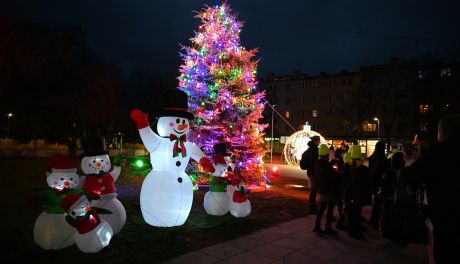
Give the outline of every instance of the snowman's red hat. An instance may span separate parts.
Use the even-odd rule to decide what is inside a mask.
[[[71,211],[77,206],[82,203],[85,199],[87,200],[86,196],[77,193],[73,193],[73,194],[66,195],[61,202],[61,208],[63,208],[63,210],[67,212]]]
[[[220,155],[217,155],[213,157],[213,160],[216,165],[219,164],[227,165],[226,161],[225,160],[224,156]]]
[[[58,154],[59,155],[54,155],[48,162],[46,168],[46,174],[48,175],[54,172],[59,172],[68,173],[77,172],[76,164],[70,159],[70,157],[64,155]]]

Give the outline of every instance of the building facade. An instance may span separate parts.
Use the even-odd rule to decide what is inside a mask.
[[[357,142],[360,140],[379,139],[385,139],[390,142],[407,140],[417,135],[419,139],[431,141],[435,138],[437,121],[445,113],[458,111],[460,89],[458,80],[459,64],[436,63],[423,65],[415,63],[401,63],[395,60],[388,64],[363,67],[358,71],[349,72],[345,71],[334,74],[322,73],[313,77],[296,71],[290,76],[269,76],[260,82],[260,88],[266,91],[266,98],[274,107],[278,113],[274,112],[270,107],[266,107],[264,114],[265,122],[273,126],[273,137],[278,138],[291,135],[296,131],[300,130],[307,121],[313,130],[318,132],[326,138],[335,140],[334,145],[341,144],[337,141]],[[271,126],[266,134],[270,134]]]

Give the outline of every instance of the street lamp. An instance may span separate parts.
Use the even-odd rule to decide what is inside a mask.
[[[273,134],[274,128],[274,107],[277,105],[272,105],[272,116],[271,133],[271,163],[273,163],[273,141],[274,135],[273,137],[274,132]]]
[[[379,124],[379,118],[375,117],[374,116],[374,120],[377,121],[377,131],[378,139],[380,139],[379,130],[380,125]]]
[[[7,114],[8,121],[7,124],[8,122],[7,127],[7,139],[9,139],[10,131],[10,118],[13,117],[13,112],[12,114],[11,112]]]

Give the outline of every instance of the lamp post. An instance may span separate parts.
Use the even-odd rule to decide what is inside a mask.
[[[117,136],[117,142],[119,143],[118,148],[118,153],[119,155],[122,151],[123,137],[125,135],[120,132],[116,133],[118,134],[114,134]]]
[[[11,112],[7,114],[8,121],[7,124],[7,139],[9,139],[10,131],[10,120],[12,116],[13,118],[13,112],[12,114]]]
[[[378,139],[380,139],[379,130],[380,127],[379,122],[379,118],[375,117],[374,116],[374,120],[377,121],[377,135]]]
[[[274,128],[274,107],[277,105],[272,105],[272,116],[271,133],[271,142],[270,140],[271,146],[271,163],[273,163],[273,141],[274,135],[273,137],[274,132],[273,134]]]

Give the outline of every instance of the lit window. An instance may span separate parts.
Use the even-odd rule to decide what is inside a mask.
[[[316,109],[312,111],[312,115],[313,117],[317,117],[318,115],[318,109],[317,111]]]
[[[422,70],[419,70],[418,73],[418,79],[421,79],[419,80],[424,79],[424,74]]]
[[[361,125],[362,130],[366,132],[371,132],[376,131],[376,129],[377,125],[375,123],[363,122]]]
[[[287,111],[285,113],[286,118],[290,118],[290,113],[291,112]]]
[[[430,106],[428,105],[420,105],[419,107],[420,113],[429,113],[430,111]]]
[[[441,71],[441,77],[450,77],[451,75],[451,69],[449,68],[443,68]]]

